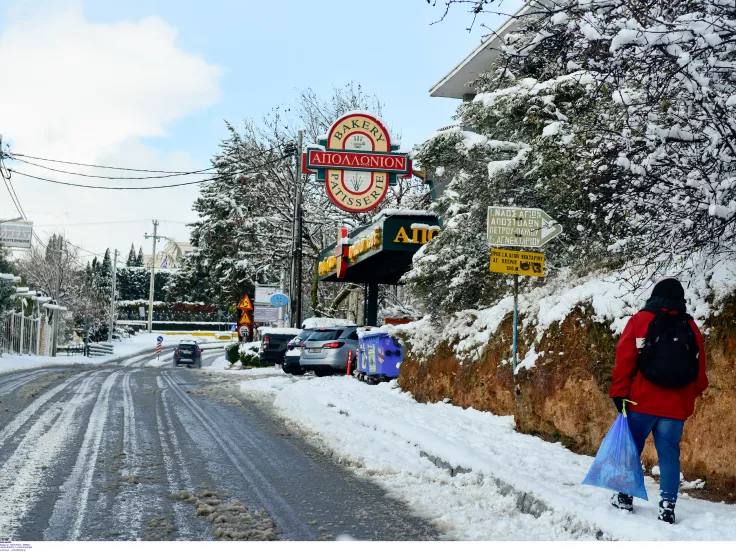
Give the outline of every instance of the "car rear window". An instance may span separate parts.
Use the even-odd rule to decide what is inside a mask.
[[[325,330],[315,330],[312,334],[306,341],[322,341],[335,340],[339,338],[343,330],[333,330],[327,329]]]
[[[346,339],[353,340],[358,340],[359,338],[357,332],[358,331],[353,331],[346,336]]]
[[[196,346],[192,344],[182,344],[184,345],[179,345],[179,350],[192,351],[196,350]]]
[[[313,332],[313,330],[302,330],[297,337],[298,337],[299,340],[303,341],[307,339]]]

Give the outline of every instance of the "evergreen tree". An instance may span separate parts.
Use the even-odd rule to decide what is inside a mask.
[[[446,181],[446,194],[432,207],[443,217],[444,231],[417,254],[407,280],[434,314],[444,315],[457,310],[489,306],[505,291],[508,281],[489,273],[485,229],[486,208],[495,205],[542,208],[561,222],[566,233],[545,248],[547,272],[566,266],[579,273],[632,261],[642,278],[657,270],[682,270],[689,255],[704,255],[711,264],[733,251],[736,226],[736,137],[732,125],[736,94],[732,39],[736,32],[732,3],[719,0],[677,1],[612,0],[603,3],[562,0],[552,3],[530,0],[534,7],[517,18],[515,31],[504,36],[495,67],[475,82],[479,95],[458,108],[459,126],[436,136],[423,145],[416,156],[421,165]]]
[[[144,258],[142,246],[139,249],[135,264],[134,266],[141,267],[145,266],[144,265]]]
[[[136,263],[136,255],[134,247],[134,244],[131,244],[131,246],[127,260],[126,265],[128,267],[137,266]]]
[[[100,292],[105,296],[109,296],[112,288],[112,262],[109,247],[105,252],[102,263],[100,265],[97,283],[97,286]]]

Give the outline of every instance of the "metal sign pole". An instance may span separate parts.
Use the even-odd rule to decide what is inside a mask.
[[[518,301],[519,279],[518,274],[514,274],[514,301],[513,324],[513,356],[512,363],[514,376],[517,372],[517,359],[518,329]]]

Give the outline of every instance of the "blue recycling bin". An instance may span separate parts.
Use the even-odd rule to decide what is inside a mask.
[[[386,381],[398,377],[400,368],[404,355],[403,347],[392,337],[385,332],[367,334],[359,339],[358,366],[359,377],[375,384],[380,380]]]

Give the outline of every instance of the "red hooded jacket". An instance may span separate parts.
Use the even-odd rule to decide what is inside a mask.
[[[655,315],[647,311],[641,311],[634,315],[627,324],[618,342],[616,353],[616,360],[610,390],[610,397],[628,398],[639,405],[626,404],[626,408],[632,411],[662,417],[685,420],[693,413],[696,399],[709,387],[706,372],[706,358],[702,336],[696,323],[691,320],[690,324],[695,334],[699,350],[699,373],[696,381],[681,388],[663,388],[647,380],[637,372],[636,366],[639,350],[638,345],[642,347],[650,323]]]

